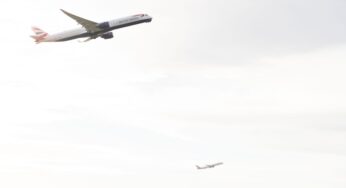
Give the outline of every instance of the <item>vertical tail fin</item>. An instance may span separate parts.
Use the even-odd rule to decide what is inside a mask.
[[[37,35],[41,35],[39,34],[47,33],[41,29],[37,27],[33,26],[32,29],[32,31]]]
[[[48,33],[37,27],[32,27],[32,31],[36,34],[34,35],[29,36],[32,37],[34,40],[35,38],[35,42],[38,43],[42,42],[45,38],[46,37],[48,36]]]

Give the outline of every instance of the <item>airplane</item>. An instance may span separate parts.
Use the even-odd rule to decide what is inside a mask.
[[[88,37],[84,42],[100,37],[104,39],[109,39],[113,38],[112,30],[134,25],[138,24],[152,21],[152,17],[146,14],[138,14],[126,17],[108,21],[98,23],[90,20],[85,19],[70,13],[62,9],[59,9],[66,15],[73,19],[83,27],[74,29],[55,34],[49,35],[48,33],[37,27],[32,27],[32,31],[36,34],[31,36],[37,44],[43,42],[59,42]]]
[[[221,162],[217,163],[211,164],[210,165],[206,165],[201,167],[197,165],[196,166],[198,170],[210,168],[214,168],[216,166],[224,164]]]

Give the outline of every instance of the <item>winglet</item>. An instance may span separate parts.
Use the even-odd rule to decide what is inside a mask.
[[[70,13],[62,9],[60,9],[64,14],[75,20],[76,20],[77,16]]]
[[[62,9],[60,9],[63,13],[71,17],[72,14]]]
[[[67,14],[71,14],[70,13],[63,9],[60,9],[63,13]]]

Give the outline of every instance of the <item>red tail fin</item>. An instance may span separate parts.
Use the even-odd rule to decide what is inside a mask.
[[[33,32],[37,35],[43,34],[44,33],[48,33],[46,32],[41,29],[37,27],[33,26],[32,29]]]
[[[32,31],[36,34],[35,35],[31,35],[32,38],[35,39],[35,42],[38,43],[42,42],[45,38],[47,35],[48,37],[48,33],[37,27],[32,27]]]

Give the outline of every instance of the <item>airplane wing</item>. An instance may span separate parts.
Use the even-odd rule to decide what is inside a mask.
[[[101,31],[101,29],[97,27],[97,22],[91,21],[80,17],[72,14],[62,9],[61,10],[62,12],[68,16],[73,19],[78,23],[84,27],[89,33],[94,33],[100,31]]]
[[[213,166],[222,165],[224,163],[220,162],[218,163],[213,164]]]

